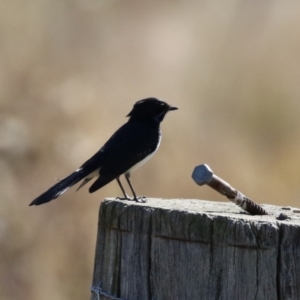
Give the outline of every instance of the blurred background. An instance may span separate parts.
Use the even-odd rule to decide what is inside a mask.
[[[27,207],[31,201],[55,182],[77,168],[100,148],[117,128],[127,121],[125,117],[137,100],[151,96],[160,98],[181,109],[169,114],[162,123],[163,139],[159,151],[148,163],[131,176],[137,193],[153,197],[206,199],[220,201],[227,200],[207,187],[199,187],[190,178],[195,165],[207,163],[215,173],[257,202],[300,207],[300,116],[300,3],[296,1],[243,1],[235,0],[222,2],[208,1],[153,1],[61,0],[33,0],[29,1],[3,0],[0,5],[0,169],[0,298],[9,300],[88,299],[90,295],[99,205],[104,198],[121,195],[117,183],[113,182],[94,194],[87,194],[87,186],[76,192],[73,188],[56,201],[39,207]]]

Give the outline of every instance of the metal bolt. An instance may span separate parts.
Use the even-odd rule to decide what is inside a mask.
[[[196,167],[195,168],[192,175],[193,180],[200,186],[205,185],[209,186],[221,194],[224,195],[231,201],[240,207],[247,212],[252,215],[269,215],[263,208],[234,188],[228,183],[222,179],[215,175],[208,165],[203,164]]]

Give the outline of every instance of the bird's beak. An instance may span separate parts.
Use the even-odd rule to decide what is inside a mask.
[[[170,106],[168,110],[169,111],[177,110],[179,108]]]

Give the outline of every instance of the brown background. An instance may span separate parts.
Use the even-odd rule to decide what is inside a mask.
[[[125,117],[135,101],[150,96],[155,96],[181,108],[167,116],[162,125],[163,137],[160,149],[150,162],[133,174],[132,181],[138,193],[153,197],[176,198],[192,198],[227,201],[208,187],[199,188],[191,179],[192,168],[205,162],[220,176],[258,203],[299,206],[300,148],[300,4],[296,1],[222,1],[150,1],[143,3],[139,1],[63,0],[33,0],[29,1],[3,0],[0,5],[0,148],[0,299],[56,299],[88,299],[92,276],[98,209],[102,198],[120,195],[119,186],[114,182],[91,196],[85,188],[76,193],[74,188],[55,202],[39,207],[28,207],[29,202],[55,182],[55,178],[61,178],[78,167],[101,147],[115,130],[126,121]]]

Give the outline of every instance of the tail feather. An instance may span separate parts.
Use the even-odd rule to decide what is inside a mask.
[[[85,185],[91,180],[94,178],[92,177],[86,177],[77,189],[76,191],[77,191],[83,187]]]
[[[74,172],[68,176],[61,180],[38,197],[34,200],[31,202],[29,206],[36,205],[38,205],[46,203],[58,197],[70,188],[88,175],[83,169],[79,169]]]

